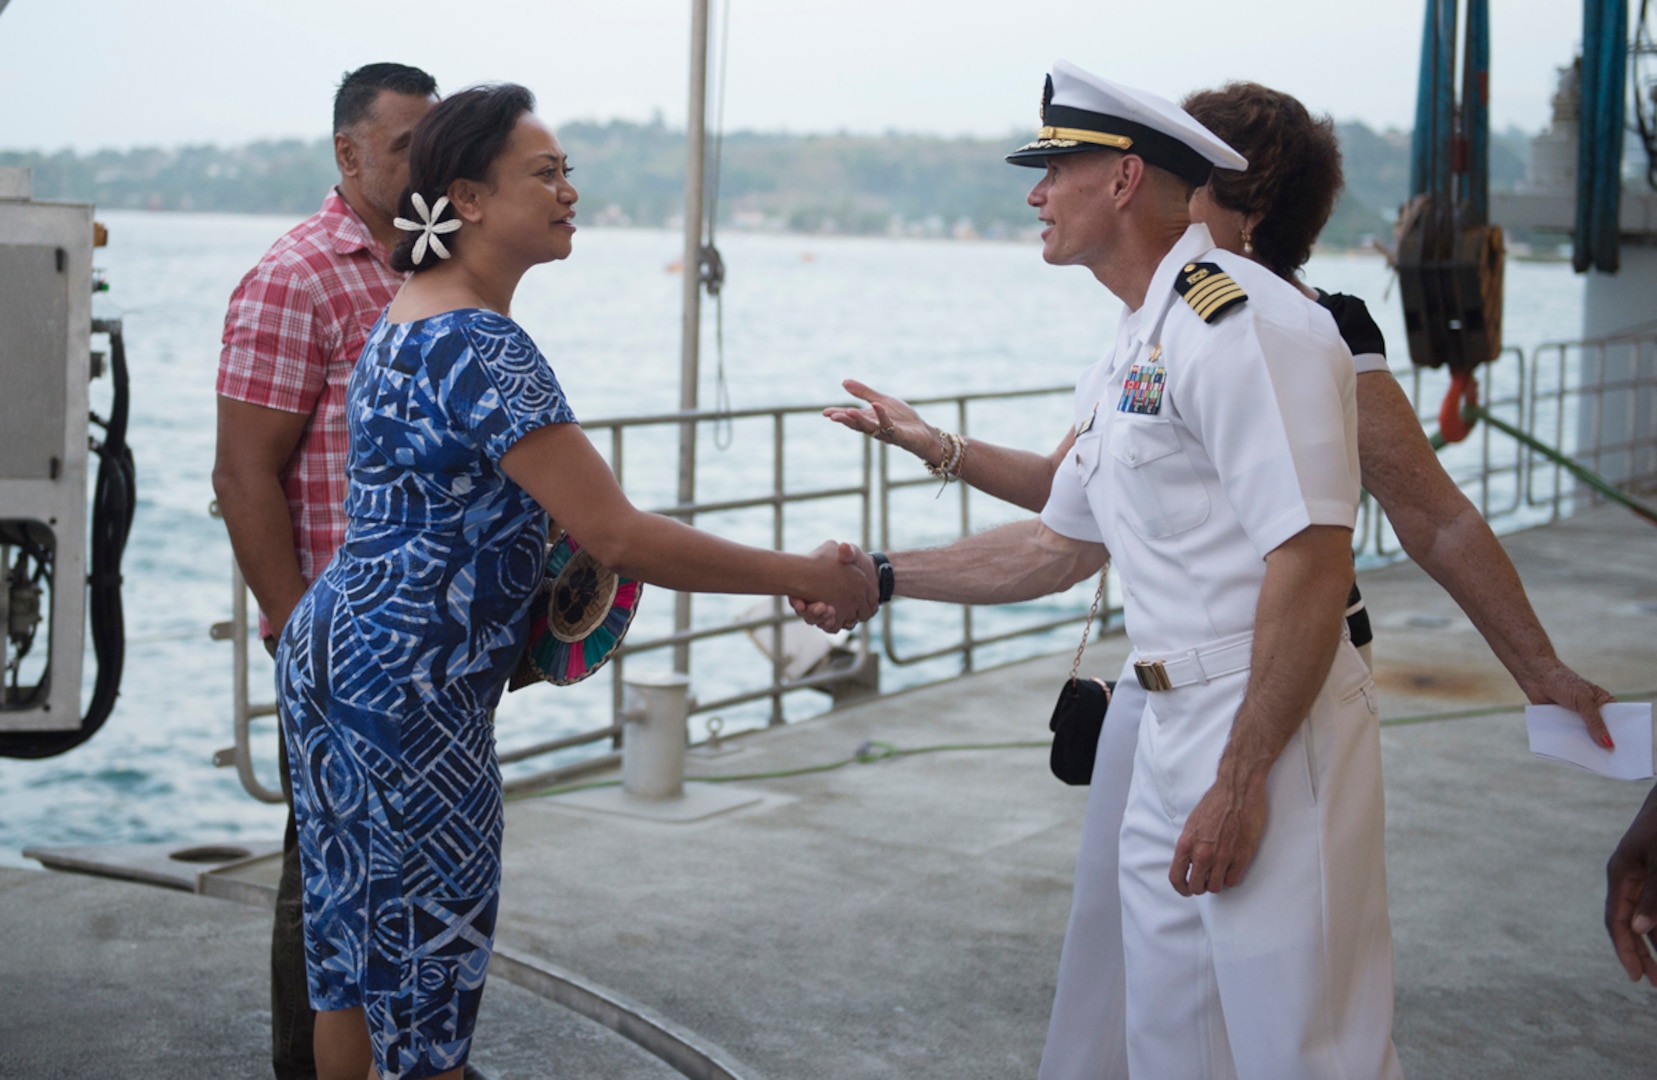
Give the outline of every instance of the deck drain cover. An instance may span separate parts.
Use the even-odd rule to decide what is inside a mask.
[[[172,860],[190,863],[222,863],[250,857],[252,853],[249,849],[228,845],[205,845],[173,851],[169,856]]]

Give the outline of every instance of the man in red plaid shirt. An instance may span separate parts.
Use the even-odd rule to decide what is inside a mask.
[[[311,580],[322,572],[343,540],[348,440],[343,406],[348,378],[372,326],[404,280],[389,267],[389,253],[400,235],[392,222],[408,176],[407,153],[413,127],[437,101],[435,81],[426,72],[405,65],[376,62],[346,75],[337,92],[334,107],[334,150],[341,178],[318,212],[286,233],[242,280],[229,302],[217,382],[218,412],[214,487],[235,555],[261,610],[260,632],[269,648]],[[290,799],[272,950],[273,1063],[278,1080],[312,1080],[316,1075],[311,1043],[315,1017],[309,1007],[305,972],[299,861]],[[287,789],[285,746],[281,777]]]

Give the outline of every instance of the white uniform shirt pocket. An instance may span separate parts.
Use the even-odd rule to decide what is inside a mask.
[[[1209,515],[1210,504],[1207,490],[1182,447],[1175,426],[1165,418],[1116,417],[1109,430],[1108,449],[1116,464],[1119,514],[1138,534],[1153,540],[1178,535],[1203,523]]]

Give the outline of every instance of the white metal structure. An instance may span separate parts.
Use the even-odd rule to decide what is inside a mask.
[[[49,553],[52,585],[41,593],[0,584],[0,667],[17,659],[11,639],[26,633],[35,603],[40,603],[40,631],[14,682],[9,672],[0,699],[0,731],[63,731],[81,725],[81,682],[86,578],[89,382],[91,371],[93,208],[89,205],[33,202],[28,170],[0,168],[0,434],[0,568],[13,568],[29,549]]]

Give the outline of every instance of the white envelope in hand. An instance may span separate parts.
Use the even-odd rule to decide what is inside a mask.
[[[1537,755],[1579,766],[1614,779],[1634,780],[1651,779],[1654,774],[1652,710],[1651,703],[1619,702],[1602,706],[1601,713],[1615,745],[1615,750],[1608,750],[1594,743],[1579,715],[1557,705],[1530,705],[1525,709],[1531,749]]]

